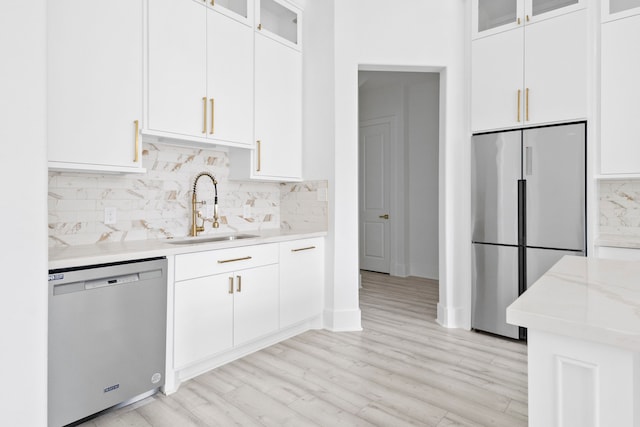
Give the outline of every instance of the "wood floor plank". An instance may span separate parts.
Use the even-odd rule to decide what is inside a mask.
[[[85,427],[242,426],[416,426],[450,427],[491,426],[515,427],[527,425],[527,351],[523,343],[474,332],[444,328],[437,324],[438,282],[417,278],[398,278],[371,272],[362,272],[362,288],[360,292],[363,331],[337,333],[324,330],[310,331],[213,370],[185,383],[171,396],[157,395],[127,407],[107,413],[84,424]]]

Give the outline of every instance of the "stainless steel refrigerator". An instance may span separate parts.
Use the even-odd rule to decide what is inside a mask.
[[[472,325],[474,329],[517,339],[526,338],[526,330],[506,323],[506,308],[522,293],[564,255],[584,256],[586,252],[585,240],[586,234],[585,208],[586,200],[585,176],[586,122],[473,135],[472,141],[472,206],[473,286]]]

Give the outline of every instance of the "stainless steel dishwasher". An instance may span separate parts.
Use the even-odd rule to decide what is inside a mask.
[[[48,387],[49,405],[49,427],[63,426],[127,401],[133,401],[151,394],[164,384],[166,341],[167,261],[164,257],[111,264],[49,271],[49,383]]]

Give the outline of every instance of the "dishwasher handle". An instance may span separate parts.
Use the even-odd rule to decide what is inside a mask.
[[[132,274],[128,274],[84,281],[80,281],[69,283],[58,284],[53,286],[53,294],[54,296],[83,291],[119,285],[136,282],[140,280],[140,273],[134,273]]]

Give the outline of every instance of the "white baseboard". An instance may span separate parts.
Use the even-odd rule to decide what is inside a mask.
[[[438,302],[437,309],[437,323],[446,328],[455,328],[470,329],[469,315],[466,312],[462,307],[447,307]]]
[[[344,310],[324,310],[324,328],[334,332],[362,331],[361,320],[361,312],[359,308],[358,309]]]
[[[312,329],[322,329],[322,316],[318,315],[303,322],[280,330],[274,333],[234,348],[201,361],[173,370],[167,372],[166,376],[172,380],[167,382],[162,390],[164,394],[169,395],[175,393],[178,389],[182,382],[186,381],[218,367],[285,340]]]

